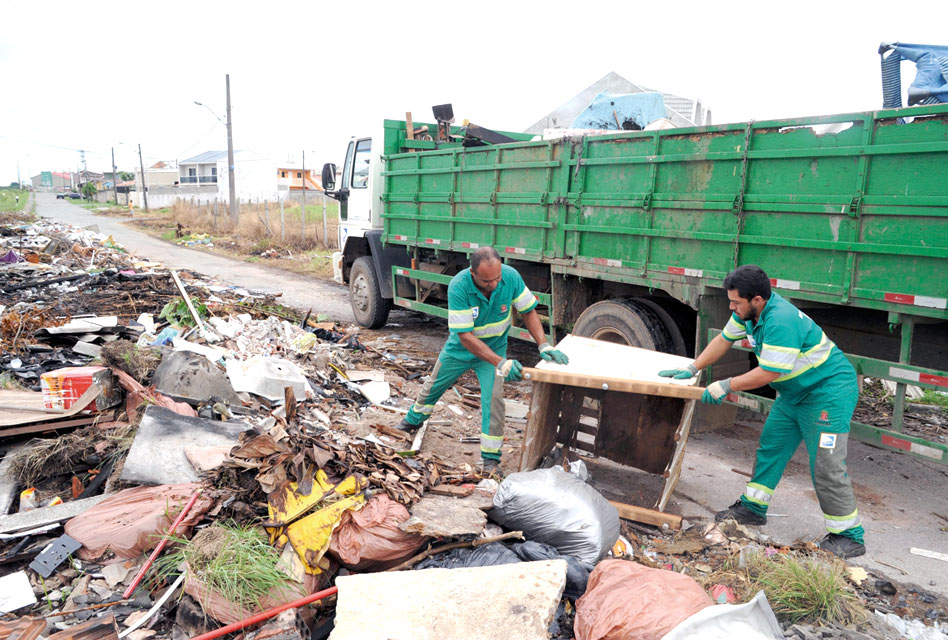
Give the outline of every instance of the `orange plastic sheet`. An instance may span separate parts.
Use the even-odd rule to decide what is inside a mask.
[[[107,550],[113,551],[116,557],[123,559],[136,558],[145,551],[155,547],[185,505],[200,486],[197,482],[184,484],[139,487],[123,490],[70,520],[65,526],[65,532],[83,545],[76,554],[82,559],[90,561],[100,558]],[[213,506],[214,500],[205,494],[198,498],[191,510],[179,526],[176,535],[186,537],[191,529]]]
[[[576,603],[576,614],[574,629],[576,640],[659,640],[686,618],[712,604],[711,599],[698,583],[688,576],[671,571],[650,568],[631,561],[613,559],[601,561],[590,574],[586,592]]]
[[[383,570],[401,562],[418,550],[426,541],[426,537],[401,531],[398,526],[411,516],[406,507],[382,493],[371,497],[361,510],[343,512],[338,528],[333,533],[328,553],[349,569],[357,571],[374,571]]]

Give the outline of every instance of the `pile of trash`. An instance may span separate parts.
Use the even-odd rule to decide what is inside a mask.
[[[3,342],[0,435],[6,443],[27,433],[47,433],[44,439],[10,445],[0,465],[0,565],[0,633],[27,640],[42,636],[63,640],[89,634],[109,638],[209,638],[241,630],[247,639],[279,636],[290,639],[379,637],[645,639],[729,636],[747,638],[811,637],[805,622],[778,622],[779,607],[727,572],[732,562],[773,562],[794,552],[730,522],[663,531],[620,519],[617,509],[588,483],[582,463],[514,473],[501,481],[483,477],[472,463],[447,458],[424,446],[424,433],[407,434],[388,426],[406,413],[429,362],[391,354],[384,339],[365,339],[354,329],[315,314],[282,309],[274,299],[132,258],[102,234],[43,222],[0,230],[7,254],[0,305],[0,338]],[[858,638],[856,623],[887,629],[919,609],[893,605],[880,597],[873,604],[879,615],[839,624],[839,638]],[[875,593],[882,588],[868,576],[848,576],[844,590]],[[462,406],[478,406],[469,393],[455,390]],[[885,583],[901,598],[907,590]]]

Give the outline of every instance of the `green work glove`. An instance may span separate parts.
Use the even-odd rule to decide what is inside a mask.
[[[729,378],[723,380],[717,381],[707,386],[701,398],[702,403],[713,404],[717,405],[721,404],[728,394],[732,391]]]
[[[693,364],[689,364],[683,369],[672,369],[659,371],[658,375],[662,377],[667,377],[675,379],[687,379],[696,375],[697,371]]]
[[[503,376],[508,381],[519,381],[523,379],[522,371],[523,367],[521,363],[514,359],[505,359],[496,368],[498,375]]]
[[[569,358],[565,353],[552,347],[549,343],[543,343],[539,348],[540,356],[543,360],[555,362],[557,364],[565,365],[569,363]]]

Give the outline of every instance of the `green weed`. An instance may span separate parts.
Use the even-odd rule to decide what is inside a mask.
[[[26,386],[25,388],[11,372],[5,372],[0,374],[0,389],[5,390],[26,390]]]
[[[930,389],[923,389],[923,394],[922,398],[917,399],[910,401],[919,404],[937,405],[936,406],[948,407],[948,394]]]
[[[746,573],[752,590],[763,589],[777,617],[795,622],[816,623],[827,621],[845,624],[862,622],[867,614],[858,597],[848,586],[844,577],[846,565],[841,561],[796,555],[792,553],[775,555],[769,558],[761,553],[747,555]]]
[[[268,544],[265,534],[258,528],[230,523],[217,523],[197,533],[191,541],[174,537],[169,538],[179,545],[156,564],[156,579],[164,579],[177,572],[181,563],[187,563],[192,575],[211,591],[221,595],[229,601],[246,609],[253,610],[260,608],[267,595],[302,591],[300,586],[293,587],[286,575],[278,567],[280,554]]]

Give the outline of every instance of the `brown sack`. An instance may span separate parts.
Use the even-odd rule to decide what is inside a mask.
[[[632,561],[611,559],[600,562],[590,574],[586,592],[576,603],[574,630],[576,640],[658,640],[689,616],[712,604],[711,599],[697,582],[687,576],[671,571],[649,568]]]
[[[108,550],[112,550],[118,558],[126,559],[138,557],[145,551],[155,547],[193,494],[201,485],[197,483],[140,487],[123,490],[67,522],[65,532],[83,545],[77,554],[83,560],[91,561],[99,558]],[[202,494],[174,534],[185,538],[190,530],[214,504],[214,499]]]
[[[244,620],[256,614],[297,600],[304,597],[303,585],[294,584],[289,581],[282,587],[276,587],[266,596],[262,598],[257,606],[250,610],[230,601],[217,592],[210,589],[199,578],[195,577],[188,566],[184,587],[184,591],[198,602],[207,615],[225,625],[233,624]]]
[[[401,504],[392,500],[386,494],[377,494],[368,500],[365,506],[359,511],[347,511],[343,513],[338,528],[333,532],[328,553],[349,569],[357,571],[381,570],[397,564],[414,553],[426,541],[426,537],[401,531],[398,526],[410,517],[408,510]]]

